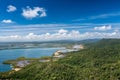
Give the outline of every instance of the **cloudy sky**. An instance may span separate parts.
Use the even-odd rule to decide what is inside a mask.
[[[120,0],[0,0],[0,42],[5,41],[42,41],[61,40],[81,40],[85,39],[104,38],[120,38]]]

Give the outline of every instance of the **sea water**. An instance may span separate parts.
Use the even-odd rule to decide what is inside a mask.
[[[0,72],[3,72],[8,71],[12,69],[10,65],[3,64],[4,61],[8,60],[12,60],[20,57],[33,58],[40,58],[42,56],[51,56],[55,51],[63,49],[61,48],[32,48],[30,49],[14,49],[4,50],[0,50]]]

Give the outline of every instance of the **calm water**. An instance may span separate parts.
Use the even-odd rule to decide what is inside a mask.
[[[0,72],[3,72],[11,70],[11,69],[10,65],[1,64],[4,62],[4,61],[18,58],[19,57],[24,57],[22,56],[29,58],[38,58],[42,56],[50,56],[57,50],[63,49],[61,48],[33,48],[31,49],[18,49],[4,50],[0,50]]]

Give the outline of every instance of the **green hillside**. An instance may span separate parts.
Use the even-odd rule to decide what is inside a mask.
[[[45,63],[36,62],[32,64],[29,65],[23,69],[17,72],[13,72],[1,73],[1,74],[0,78],[3,79],[8,78],[6,79],[17,80],[15,79],[22,80],[120,80],[120,39],[103,39],[98,42],[92,43],[91,44],[88,48],[80,51],[67,53],[66,57],[62,58],[57,61],[53,61]]]

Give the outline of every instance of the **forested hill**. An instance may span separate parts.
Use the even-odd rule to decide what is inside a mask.
[[[2,74],[0,77],[1,78],[7,78],[13,80],[11,79],[28,80],[120,80],[120,39],[103,39],[98,42],[92,43],[91,42],[91,47],[88,48],[80,51],[67,53],[66,57],[62,58],[57,61],[53,61],[46,63],[44,63],[36,62],[30,65],[29,65],[23,69],[17,72],[11,73],[10,74],[6,73]]]
[[[116,46],[120,47],[120,39],[102,39],[93,43],[86,43],[86,48],[87,46],[91,48],[96,48],[94,47],[98,48],[109,47],[118,47]]]

